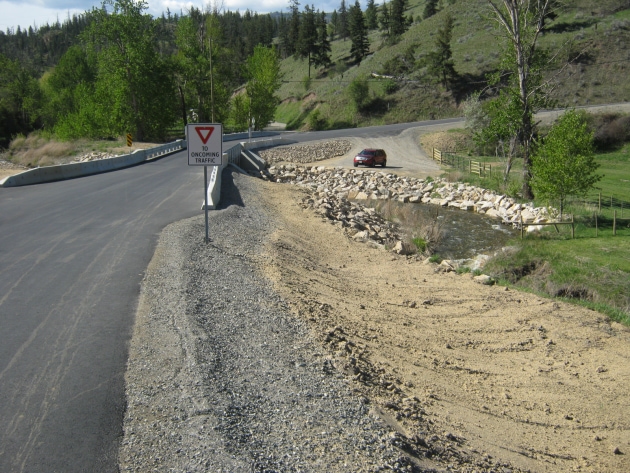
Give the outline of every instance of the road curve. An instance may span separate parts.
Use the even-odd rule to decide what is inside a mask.
[[[201,167],[188,167],[186,151],[151,162],[114,172],[70,180],[15,188],[0,188],[0,401],[0,472],[61,471],[66,473],[92,471],[113,472],[118,470],[117,456],[125,405],[124,382],[128,345],[138,299],[138,290],[161,229],[175,221],[197,215],[203,195],[203,173]],[[409,128],[462,122],[456,119],[312,133],[292,133],[291,138],[297,142],[345,137],[392,137]]]

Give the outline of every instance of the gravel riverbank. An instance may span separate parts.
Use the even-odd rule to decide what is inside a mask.
[[[411,466],[395,444],[397,437],[371,412],[369,402],[356,393],[304,325],[290,313],[289,306],[258,273],[263,243],[278,223],[256,196],[259,181],[238,175],[225,174],[221,209],[210,214],[210,243],[205,245],[203,216],[171,225],[163,231],[154,257],[145,276],[126,376],[128,405],[124,423],[124,437],[120,452],[120,471],[307,472],[413,471]]]

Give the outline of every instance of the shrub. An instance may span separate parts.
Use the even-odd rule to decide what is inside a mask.
[[[398,90],[399,86],[397,82],[391,79],[386,79],[388,80],[384,81],[383,86],[385,93],[390,94],[394,93]]]
[[[442,257],[438,254],[436,253],[429,258],[429,261],[432,263],[441,263],[442,259]]]
[[[311,86],[312,81],[311,78],[312,77],[306,76],[302,79],[302,84],[304,88],[305,92],[308,92]]]
[[[417,237],[412,239],[412,241],[416,248],[417,248],[419,252],[423,252],[426,250],[427,246],[426,242],[423,238]]]
[[[307,122],[310,130],[315,131],[324,130],[326,127],[326,118],[322,117],[320,111],[316,109],[309,114]]]
[[[594,133],[594,144],[597,149],[602,151],[619,148],[626,142],[630,140],[630,116],[622,115],[611,113],[596,115],[590,115],[588,118],[589,127]]]
[[[358,111],[362,111],[367,107],[370,102],[369,88],[369,84],[365,78],[355,78],[350,84],[348,88],[349,95],[351,100],[355,106]]]

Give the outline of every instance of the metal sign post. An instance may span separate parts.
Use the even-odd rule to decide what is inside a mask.
[[[222,166],[222,134],[222,124],[188,124],[186,127],[188,158],[188,166],[204,166],[204,188],[206,243],[209,241],[208,220],[208,191],[207,166]]]

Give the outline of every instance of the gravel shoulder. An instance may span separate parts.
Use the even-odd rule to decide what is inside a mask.
[[[223,208],[210,214],[211,243],[205,245],[202,217],[173,224],[165,229],[144,280],[126,375],[128,405],[120,454],[120,471],[333,471],[413,471],[396,445],[397,438],[372,409],[368,400],[353,391],[353,386],[311,334],[307,322],[293,316],[288,302],[278,295],[260,272],[268,239],[281,224],[274,210],[259,200],[262,182],[239,175],[224,176]]]
[[[630,331],[594,311],[524,293],[476,283],[470,275],[458,275],[412,257],[398,256],[375,244],[357,242],[346,236],[339,225],[317,215],[306,204],[306,190],[294,186],[267,182],[225,170],[221,209],[210,213],[210,243],[205,245],[203,217],[175,223],[164,230],[143,284],[126,376],[128,405],[120,454],[121,471],[341,471],[574,472],[618,472],[630,470],[630,415],[625,400],[630,382]]]

